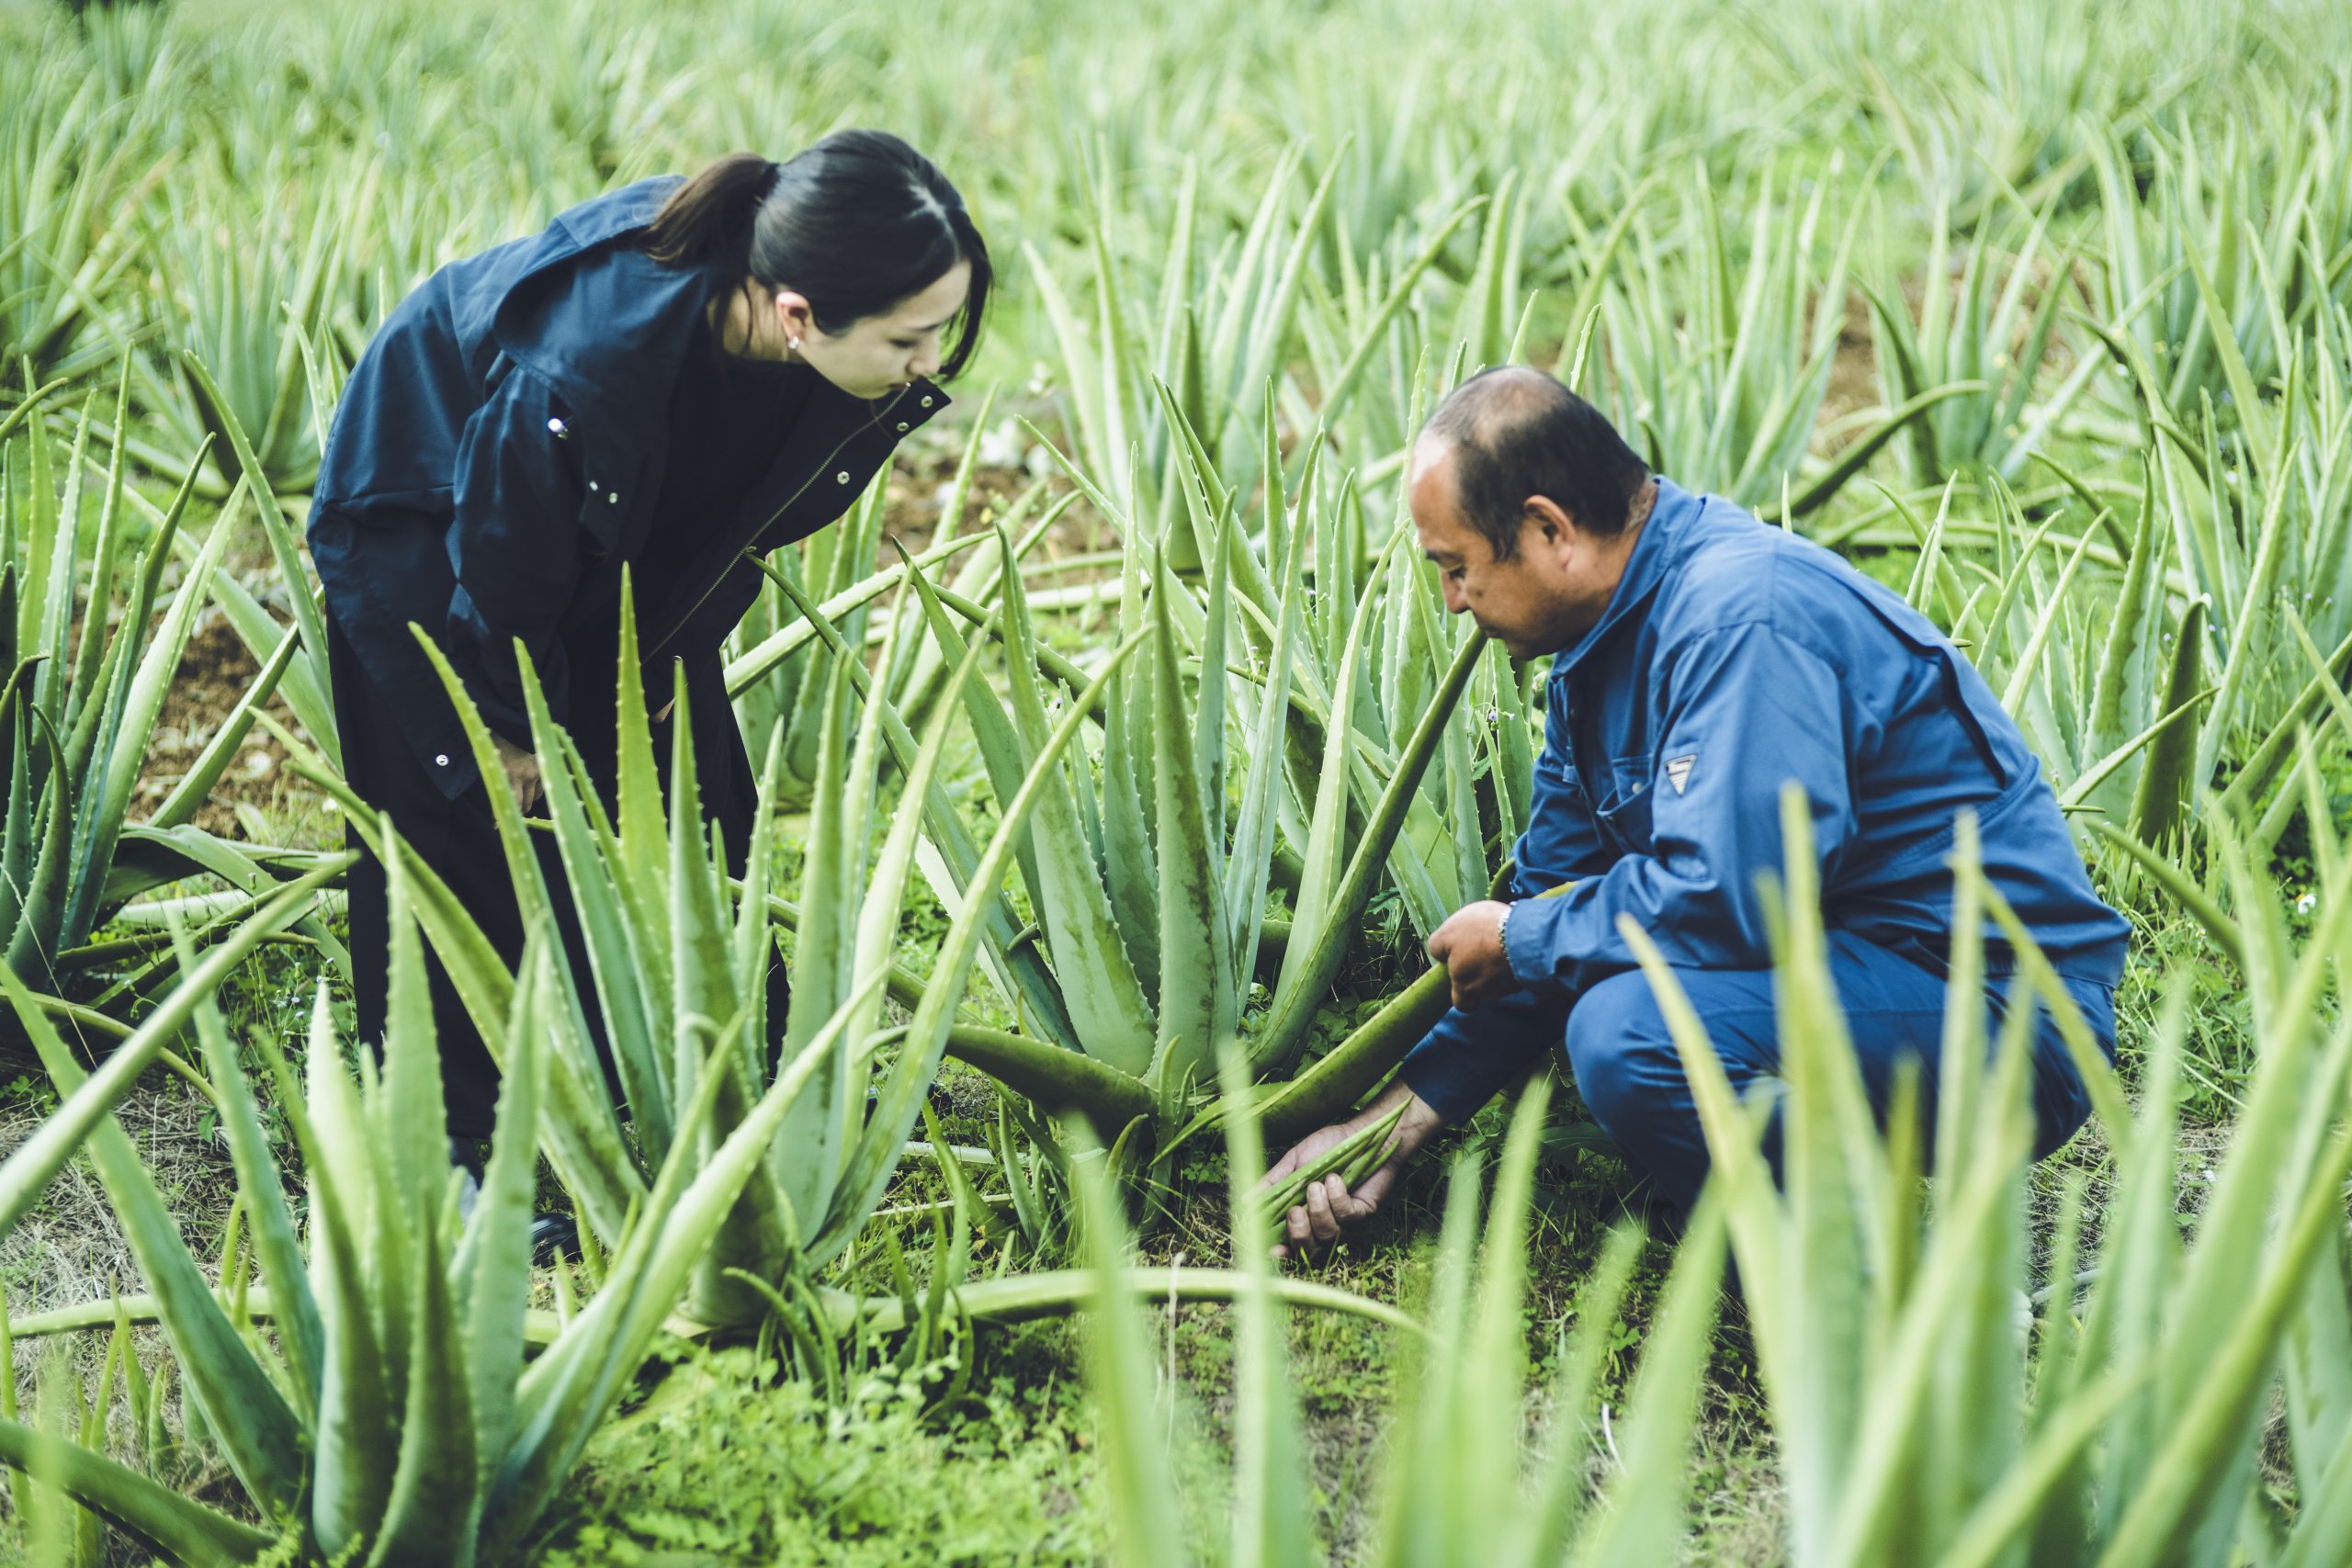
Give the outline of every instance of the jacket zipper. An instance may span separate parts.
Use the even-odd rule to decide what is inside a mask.
[[[845,447],[880,424],[908,393],[901,391],[888,404],[870,416],[865,425],[852,430],[827,455],[807,479],[765,519],[754,535],[754,540],[794,506]],[[733,564],[732,559],[682,614],[661,641],[640,655],[640,672],[669,645],[721,583]],[[740,555],[750,556],[752,546],[747,545]]]

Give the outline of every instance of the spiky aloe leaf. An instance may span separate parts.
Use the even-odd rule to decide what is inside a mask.
[[[1073,1052],[1080,1047],[1054,977],[1033,944],[1023,942],[1009,904],[1000,896],[991,897],[983,934],[988,960],[1008,998],[1016,992],[1029,1028]],[[935,784],[925,798],[925,832],[954,884],[952,899],[942,888],[943,901],[952,904],[966,896],[980,852],[945,791]],[[966,705],[992,780],[1009,790],[1018,788],[1017,745],[1001,705],[982,682],[965,685]],[[909,580],[925,607],[933,633],[932,648],[954,669],[968,648],[944,610],[950,607],[985,631],[995,625],[992,615],[975,604],[954,605],[955,596],[931,583],[924,572],[914,569]],[[788,583],[785,591],[846,666],[849,677],[865,701],[879,701],[863,667],[833,627]],[[884,701],[881,713],[883,733],[902,773],[912,773],[921,748],[897,711]],[[1085,681],[1073,666],[1064,677],[1077,690]],[[1024,868],[1024,886],[1035,886],[1035,879]],[[1040,669],[1051,669],[1042,648]]]
[[[554,1031],[560,1048],[548,1059],[548,1152],[588,1221],[601,1235],[615,1235],[644,1182],[623,1138],[581,997],[575,989],[565,997],[568,1026]],[[437,875],[403,848],[410,884],[419,915],[457,991],[494,1058],[503,1047],[500,1032],[512,1006],[514,975]],[[413,624],[411,629],[450,697],[485,789],[526,931],[554,921],[547,881],[518,804],[500,782],[504,774],[490,730],[457,673],[432,638]],[[623,726],[621,740],[622,845],[631,853],[631,763],[627,709],[634,684],[626,663],[632,646],[624,622]],[[352,796],[345,800],[346,818],[381,858],[388,852],[375,811]],[[662,876],[659,794],[650,805],[652,842],[644,852],[653,864],[631,867],[647,882]],[[533,677],[528,652],[517,647],[517,661],[527,683]]]
[[[1177,591],[1164,560],[1160,560],[1151,598],[1154,657],[1149,673],[1159,719],[1151,732],[1159,857],[1158,941],[1160,977],[1152,1082],[1162,1098],[1184,1096],[1238,1030],[1238,993],[1247,982],[1236,971],[1230,949],[1218,938],[1228,928],[1222,886],[1222,801],[1214,830],[1204,814],[1204,784],[1197,767],[1193,737],[1179,720],[1185,710],[1168,601]],[[1201,690],[1223,689],[1222,660],[1203,664]],[[1209,704],[1204,699],[1202,723],[1207,722]],[[1213,612],[1222,626],[1225,605]]]
[[[266,473],[230,403],[222,397],[204,362],[192,352],[183,350],[179,357],[209,415],[214,434],[225,438],[237,472],[230,477],[243,479],[256,501],[270,547],[284,582],[297,586],[308,582],[300,550]],[[298,591],[292,594],[294,620],[311,659],[322,667],[327,645],[323,614],[317,600],[307,591]],[[300,714],[320,744],[339,765],[340,752],[333,722],[332,692],[321,693],[325,705],[320,714]],[[322,716],[327,721],[322,731],[314,722]]]
[[[355,1087],[342,1066],[322,987],[311,1018],[307,1111],[312,1141],[303,1153],[310,1192],[312,1284],[324,1332],[324,1366],[312,1444],[308,1505],[311,1536],[329,1556],[365,1546],[382,1517],[395,1472],[399,1434],[393,1360],[409,1348],[390,1343],[384,1274],[399,1266],[378,1250],[377,1206],[394,1198],[375,1189],[372,1129]]]
[[[639,846],[623,846],[611,830],[597,793],[569,739],[558,728],[535,670],[524,667],[524,698],[541,769],[545,806],[582,938],[606,1044],[639,1139],[653,1163],[666,1156],[673,1130],[667,1039],[676,1014],[667,980],[667,909],[656,888],[643,888],[629,870]],[[645,721],[640,701],[632,716],[626,696],[619,700],[622,750],[632,756],[628,768],[650,767],[650,741],[629,728]],[[628,585],[624,581],[620,612],[624,645],[634,642],[634,615]]]
[[[1090,1151],[1070,1164],[1089,1258],[1091,1332],[1085,1337],[1090,1384],[1096,1391],[1097,1442],[1103,1456],[1113,1526],[1125,1568],[1181,1568],[1185,1561],[1177,1500],[1169,1481],[1164,1430],[1156,1414],[1159,1397],[1144,1328],[1133,1301],[1118,1286],[1128,1233],[1098,1151]]]
[[[211,1287],[183,1242],[168,1204],[109,1110],[87,1134],[86,1146],[140,1267],[164,1310],[164,1321],[189,1393],[195,1396],[239,1481],[263,1506],[283,1512],[293,1509],[308,1481],[301,1422],[209,1291]],[[60,1093],[71,1099],[98,1078],[84,1072],[14,971],[0,964],[0,980]],[[183,981],[181,990],[197,992],[178,1012],[183,1026],[189,1010],[205,1002],[222,976],[217,974],[200,987],[198,976]]]
[[[280,638],[275,650],[263,662],[260,670],[175,785],[142,825],[153,831],[170,829],[188,822],[211,795],[243,746],[262,707],[268,703],[301,648],[298,632],[289,630]]]
[[[1345,785],[1327,803],[1318,796],[1313,838],[1324,840],[1322,874],[1317,874],[1316,851],[1309,849],[1309,879],[1329,890],[1316,895],[1303,883],[1283,973],[1270,1013],[1252,1046],[1253,1058],[1261,1065],[1287,1063],[1295,1054],[1352,938],[1352,926],[1370,898],[1424,771],[1437,752],[1443,728],[1476,667],[1486,637],[1483,633],[1465,639],[1398,759],[1385,789],[1374,806],[1343,875],[1336,874],[1337,840],[1346,814]],[[1338,739],[1334,751],[1327,752],[1325,788],[1332,772],[1345,777],[1349,730],[1345,723],[1334,722],[1329,732]],[[1351,683],[1343,674],[1338,687],[1344,692]]]
[[[1605,1506],[1578,1543],[1575,1562],[1582,1568],[1672,1560],[1679,1549],[1690,1476],[1690,1455],[1701,1383],[1707,1368],[1716,1318],[1724,1247],[1724,1230],[1720,1206],[1703,1201],[1678,1246],[1655,1325],[1644,1339],[1641,1365],[1629,1396],[1623,1463],[1608,1489]]]
[[[1076,698],[1037,753],[1021,787],[1003,806],[997,829],[977,868],[965,910],[953,922],[935,962],[934,976],[949,977],[949,984],[933,984],[916,1007],[896,1071],[883,1089],[877,1107],[836,1198],[832,1251],[811,1249],[816,1261],[827,1261],[855,1231],[846,1218],[870,1213],[895,1168],[900,1144],[917,1118],[918,1106],[936,1072],[963,989],[953,978],[966,975],[977,953],[986,897],[997,887],[1010,866],[1012,852],[1040,798],[1065,787],[1057,769],[1094,705],[1144,640],[1139,633],[1115,648],[1093,681]],[[1015,653],[1015,670],[1026,669],[1026,662]]]
[[[409,1279],[382,1281],[390,1289],[413,1292],[406,1387],[401,1393],[398,1455],[389,1498],[367,1562],[373,1568],[471,1568],[483,1477],[467,1337],[446,1266],[448,1247],[439,1229],[456,1211],[435,1205],[421,1213]]]
[[[518,1388],[514,1439],[502,1458],[486,1500],[481,1560],[503,1562],[514,1543],[537,1521],[685,1289],[693,1269],[732,1208],[742,1186],[759,1168],[789,1105],[801,1093],[866,994],[847,997],[831,1021],[774,1082],[709,1161],[697,1162],[693,1152],[716,1106],[720,1078],[706,1071],[695,1101],[681,1119],[678,1142],[610,1264],[607,1285],[567,1326],[549,1349],[526,1371]]]
[[[181,1568],[238,1568],[257,1562],[277,1544],[276,1538],[185,1497],[122,1464],[60,1438],[8,1420],[0,1420],[0,1462],[41,1475],[85,1506],[156,1546]]]
[[[208,1006],[196,1010],[195,1023],[222,1131],[229,1145],[244,1218],[253,1235],[256,1258],[277,1299],[281,1339],[291,1393],[301,1419],[314,1423],[323,1365],[323,1331],[277,1161],[264,1129],[253,1088],[218,1010]],[[183,967],[194,967],[194,955],[181,943]]]
[[[1082,1111],[1091,1117],[1106,1138],[1135,1117],[1150,1114],[1154,1100],[1148,1085],[1079,1052],[1042,1041],[978,1025],[958,1023],[950,1027],[945,1053],[986,1073],[1017,1093],[1048,1110]]]
[[[75,946],[86,940],[99,915],[99,898],[153,732],[204,597],[199,585],[209,577],[224,553],[230,530],[225,518],[209,537],[195,567],[132,671],[124,669],[119,697],[109,699],[108,729],[102,741],[103,754],[92,756],[93,775],[77,827],[74,890],[59,936],[63,946]],[[143,614],[136,623],[128,621],[117,635],[127,653],[144,621]],[[150,560],[158,569],[168,549],[167,536],[151,545]]]
[[[348,868],[353,856],[334,856],[311,873],[289,884],[202,958],[156,1010],[94,1072],[80,1077],[60,1107],[0,1165],[0,1235],[6,1235],[40,1198],[53,1177],[174,1038],[186,1030],[199,1003],[240,966],[267,935],[284,929],[307,907],[316,892]],[[40,1015],[40,1005],[11,965],[0,965],[0,981],[22,1018]]]
[[[1029,838],[1038,870],[1039,916],[1072,1023],[1089,1054],[1136,1077],[1148,1073],[1153,1056],[1153,1015],[1113,916],[1068,780],[1056,772],[1037,783],[1037,828]],[[1019,674],[1010,682],[1015,727],[1033,780],[1048,735],[1047,716],[1035,684]],[[1016,672],[1035,664],[1035,638],[1021,594],[1007,595],[1007,640]],[[1012,541],[1000,525],[997,536],[1011,571]]]
[[[1231,1559],[1238,1568],[1274,1568],[1312,1559],[1317,1545],[1304,1492],[1295,1483],[1303,1463],[1297,1409],[1292,1395],[1283,1325],[1274,1310],[1270,1257],[1275,1228],[1257,1195],[1264,1172],[1264,1154],[1256,1122],[1245,1107],[1250,1083],[1245,1055],[1230,1040],[1219,1051],[1221,1099],[1241,1109],[1226,1122],[1233,1252],[1244,1278],[1255,1287],[1238,1303],[1236,1345],[1235,1489]]]

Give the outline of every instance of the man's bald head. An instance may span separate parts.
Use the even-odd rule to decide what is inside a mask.
[[[1650,470],[1599,412],[1551,376],[1523,367],[1508,367],[1487,370],[1464,382],[1443,400],[1423,426],[1416,449],[1415,474],[1449,457],[1454,502],[1463,518],[1487,538],[1498,562],[1516,555],[1528,499],[1545,496],[1567,513],[1578,529],[1604,538],[1622,533]]]

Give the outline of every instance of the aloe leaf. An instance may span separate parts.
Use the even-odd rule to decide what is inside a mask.
[[[2098,675],[2092,693],[2090,732],[2097,746],[2111,749],[2119,743],[2124,726],[2124,705],[2134,660],[2162,616],[2162,597],[2150,587],[2158,571],[2153,469],[2143,460],[2141,502],[2122,581],[2119,588],[2109,633],[2101,650]]]
[[[885,1088],[871,1123],[873,1131],[857,1150],[836,1199],[836,1214],[861,1216],[872,1211],[896,1166],[899,1143],[916,1120],[917,1106],[934,1076],[963,989],[951,978],[966,975],[978,950],[983,897],[996,888],[1008,869],[1012,849],[1041,798],[1061,785],[1057,770],[1091,708],[1146,638],[1140,632],[1118,645],[1089,687],[1080,693],[1038,751],[1020,789],[1001,807],[998,827],[980,860],[971,885],[974,896],[952,924],[935,962],[933,976],[951,977],[950,984],[931,986],[913,1012],[896,1071]],[[837,1228],[842,1243],[854,1230],[845,1223]]]
[[[159,1548],[184,1568],[239,1568],[259,1562],[277,1543],[276,1538],[195,1502],[105,1456],[10,1420],[0,1420],[0,1462],[41,1475],[83,1505]]]
[[[2236,712],[2238,697],[2259,658],[2266,652],[2264,634],[2278,598],[2278,584],[2290,547],[2283,514],[2287,485],[2273,485],[2259,524],[2254,558],[2222,663],[2212,719],[2199,735],[2196,778],[2211,779],[2222,744],[2241,719]],[[2252,791],[2241,797],[2252,804]],[[2246,772],[2254,772],[2251,758]]]
[[[2091,765],[2057,797],[2063,811],[2082,807],[2096,790],[2143,748],[2151,747],[2177,728],[2195,728],[2188,722],[2203,704],[2215,694],[2215,687],[2191,694],[2185,702]]]
[[[1037,827],[1029,836],[1039,875],[1039,915],[1070,1018],[1088,1054],[1138,1078],[1149,1071],[1153,1055],[1153,1016],[1112,914],[1069,783],[1057,770],[1039,778],[1033,761],[1029,776],[1036,781]],[[1047,739],[1047,719],[1035,684],[1019,673],[1034,662],[1034,637],[1021,595],[1007,596],[1007,642],[1017,675],[1011,682],[1012,708],[1023,748],[1034,757],[1041,756]],[[997,536],[1010,566],[1011,542],[1000,526]],[[993,886],[979,877],[974,889]]]
[[[446,1247],[436,1231],[441,1213],[429,1207],[422,1215],[412,1279],[388,1284],[415,1292],[406,1387],[401,1413],[397,1464],[385,1513],[368,1559],[370,1568],[469,1568],[473,1556],[482,1476],[469,1347],[444,1265]]]
[[[390,1186],[378,1190],[374,1135],[356,1092],[340,1063],[322,987],[311,1021],[307,1112],[313,1141],[303,1150],[310,1191],[312,1284],[324,1331],[325,1358],[313,1441],[308,1517],[312,1536],[330,1555],[364,1545],[379,1523],[390,1491],[397,1453],[396,1360],[408,1347],[393,1342],[386,1316],[406,1317],[386,1296],[399,1289],[401,1258],[384,1249],[377,1210],[394,1201]]]
[[[159,831],[187,823],[209,798],[228,769],[253,727],[255,714],[269,701],[300,649],[299,634],[288,629],[249,685],[176,784],[142,826]]]
[[[166,1329],[186,1376],[186,1388],[200,1404],[232,1468],[249,1494],[267,1506],[289,1510],[302,1494],[307,1480],[302,1426],[284,1397],[211,1295],[209,1283],[188,1253],[166,1202],[129,1137],[104,1106],[87,1134],[86,1147],[153,1292],[163,1305]],[[0,964],[0,981],[49,1073],[68,1102],[100,1078],[85,1074],[14,971]],[[205,982],[192,975],[175,996],[189,996],[175,1021],[179,1027],[223,977],[217,974]],[[118,1051],[130,1054],[139,1041],[136,1034]]]
[[[809,644],[818,634],[805,620],[782,628],[727,665],[725,677],[729,697],[739,698],[763,677]],[[903,565],[880,570],[824,600],[818,606],[824,619],[835,622],[898,588],[905,580]],[[914,558],[926,568],[982,544],[990,536],[981,531],[941,542]],[[759,562],[774,581],[781,581],[764,561]]]
[[[1220,1099],[1241,1109],[1226,1122],[1229,1210],[1234,1221],[1233,1252],[1244,1278],[1256,1287],[1238,1303],[1236,1342],[1235,1495],[1232,1538],[1236,1568],[1273,1568],[1311,1559],[1317,1544],[1298,1478],[1303,1462],[1297,1408],[1292,1397],[1283,1328],[1276,1314],[1270,1254],[1274,1234],[1254,1195],[1263,1178],[1265,1160],[1256,1122],[1245,1109],[1250,1085],[1246,1059],[1236,1043],[1227,1041],[1219,1048]]]
[[[579,993],[567,987],[568,1025],[555,1032],[561,1047],[549,1060],[548,1153],[567,1184],[587,1211],[584,1216],[603,1235],[614,1235],[641,1179],[628,1153]],[[512,1004],[513,974],[438,877],[402,846],[419,915],[493,1059],[503,1048],[500,1032]],[[455,706],[496,826],[525,930],[554,920],[548,883],[517,802],[503,784],[503,770],[486,722],[436,643],[412,624],[413,632]],[[621,738],[622,847],[641,860],[632,868],[644,882],[659,885],[664,844],[658,797],[636,808],[640,818],[650,813],[651,829],[632,840],[629,728],[625,717]],[[631,623],[623,622],[622,700],[625,716],[635,686]],[[376,812],[355,799],[345,802],[345,818],[368,839]],[[534,676],[527,651],[516,650],[526,685]],[[667,900],[646,901],[666,912]]]
[[[1237,1032],[1238,979],[1230,949],[1219,938],[1228,928],[1219,866],[1223,849],[1221,796],[1216,830],[1203,816],[1204,786],[1196,768],[1190,728],[1177,722],[1185,710],[1167,602],[1176,590],[1164,558],[1158,564],[1151,615],[1155,656],[1150,671],[1159,718],[1151,732],[1159,840],[1159,954],[1161,976],[1152,1081],[1162,1097],[1182,1095],[1205,1076],[1216,1055]],[[1222,659],[1203,666],[1202,689],[1222,684]],[[1202,723],[1207,722],[1208,701],[1204,697]]]
[[[2199,1375],[2193,1396],[2178,1416],[2099,1561],[2100,1568],[2125,1568],[2163,1561],[2177,1549],[2183,1529],[2199,1521],[2199,1510],[2210,1504],[2226,1472],[2225,1450],[2236,1446],[2245,1418],[2273,1366],[2278,1337],[2303,1289],[2310,1267],[2325,1238],[2342,1230],[2339,1188],[2352,1168],[2352,1133],[2339,1133],[2299,1199],[2287,1229],[2250,1297],[2244,1295],[2225,1337],[2194,1364]]]
[[[1260,1228],[1271,1234],[1275,1221],[1302,1201],[1308,1187],[1338,1174],[1346,1187],[1355,1188],[1385,1161],[1390,1151],[1390,1139],[1410,1101],[1402,1100],[1385,1116],[1354,1130],[1307,1164],[1297,1168],[1279,1185],[1252,1192]],[[1230,1114],[1225,1119],[1228,1128],[1234,1119]]]
[[[592,813],[593,784],[572,763],[535,672],[526,668],[523,683],[526,710],[540,760],[544,803],[589,961],[590,976],[621,1092],[630,1109],[637,1134],[656,1162],[667,1153],[673,1131],[666,1035],[676,1014],[657,942],[664,925],[644,918],[643,902],[621,870],[626,851],[598,833]],[[519,979],[515,1005],[521,1006]]]
[[[989,958],[1009,998],[1016,989],[1028,1023],[1043,1035],[1075,1050],[1078,1043],[1051,973],[1030,944],[1021,942],[1010,907],[1000,895],[992,900],[984,934]],[[950,874],[953,897],[942,889],[943,902],[956,902],[967,895],[979,851],[944,789],[935,784],[925,798],[927,835]],[[992,783],[1002,766],[1006,788],[1018,788],[1017,746],[1001,705],[981,684],[965,686],[966,707],[978,735],[986,737],[992,722],[998,751],[989,763]],[[783,590],[846,667],[849,677],[865,701],[877,701],[863,666],[830,623],[791,585]],[[910,581],[932,615],[933,649],[947,655],[951,666],[963,659],[967,645],[934,606],[949,598],[918,570]],[[902,774],[913,771],[921,748],[899,714],[885,701],[881,713],[882,729]],[[974,604],[967,617],[984,627],[993,626],[988,614]]]
[[[2335,677],[2331,673],[2314,675],[2280,714],[2269,731],[2246,755],[2236,776],[2215,797],[2209,815],[2228,818],[2248,814],[2277,776],[2296,742],[2300,728],[2321,710]],[[2352,658],[2352,631],[2326,657],[2327,671],[2334,672]],[[2200,738],[2200,758],[2211,731],[2209,728]],[[2222,710],[2218,702],[2213,724],[2222,723]],[[2209,772],[2193,775],[2197,779],[2211,779]]]
[[[2155,847],[2166,844],[2177,831],[2178,814],[2189,792],[2191,766],[2199,748],[2195,726],[2191,724],[2167,728],[2152,741],[2131,806],[2130,830],[2142,844]],[[2199,679],[2205,615],[2210,601],[2200,596],[2189,602],[2180,620],[2171,666],[2162,699],[2166,714],[2177,714],[2190,705]]]
[[[6,1235],[40,1199],[51,1180],[170,1043],[187,1029],[198,1007],[234,972],[264,940],[295,919],[319,889],[344,873],[354,858],[346,854],[332,857],[314,871],[290,884],[204,955],[157,1009],[85,1078],[75,1069],[78,1086],[64,1094],[62,1102],[0,1166],[0,1235]],[[0,981],[31,1032],[40,1005],[12,966],[0,964]]]
[[[473,1381],[469,1397],[480,1473],[472,1495],[475,1526],[492,1476],[513,1434],[516,1384],[524,1365],[525,1325],[531,1288],[529,1237],[537,1175],[537,1123],[545,1077],[540,1014],[551,979],[552,953],[545,936],[527,945],[515,992],[509,1063],[502,1077],[495,1124],[500,1131],[483,1174],[473,1212],[449,1267],[462,1316],[463,1364]]]
[[[194,1019],[223,1134],[229,1145],[243,1210],[253,1235],[256,1258],[280,1304],[278,1319],[291,1393],[300,1420],[314,1423],[323,1368],[323,1330],[277,1167],[263,1125],[252,1087],[217,1007],[198,1008]],[[182,950],[182,967],[193,968],[193,954]]]
[[[978,1025],[956,1023],[949,1029],[944,1053],[983,1072],[1043,1109],[1080,1111],[1095,1120],[1099,1131],[1109,1133],[1154,1109],[1149,1086],[1081,1053],[1048,1043]]]
[[[2196,918],[2225,956],[2243,969],[2245,962],[2245,947],[2235,922],[2175,863],[2132,836],[2108,824],[2093,820],[2089,829],[2132,860],[2177,902]]]
[[[1609,1488],[1606,1506],[1579,1543],[1576,1562],[1593,1565],[1667,1562],[1676,1555],[1683,1535],[1683,1516],[1691,1478],[1689,1460],[1701,1386],[1712,1352],[1724,1242],[1721,1205],[1703,1201],[1678,1246],[1655,1325],[1645,1338],[1641,1365],[1630,1394],[1623,1467]]]
[[[1245,755],[1247,771],[1229,856],[1226,865],[1225,908],[1230,923],[1230,963],[1237,977],[1257,953],[1266,897],[1267,864],[1272,850],[1284,763],[1284,735],[1296,645],[1304,615],[1297,597],[1304,592],[1301,567],[1305,531],[1294,532],[1283,565],[1284,591],[1276,611],[1278,620],[1271,641],[1258,712]]]
[[[1478,661],[1485,639],[1482,634],[1466,638],[1399,757],[1385,791],[1369,814],[1364,831],[1333,895],[1312,912],[1319,926],[1310,925],[1310,898],[1303,886],[1281,985],[1252,1053],[1260,1063],[1284,1063],[1295,1055],[1314,1013],[1343,959],[1353,922],[1369,900],[1419,779],[1437,750],[1442,729]],[[1323,807],[1317,804],[1317,833],[1324,830]],[[1346,726],[1335,723],[1332,732],[1345,739]],[[1330,810],[1343,816],[1343,803],[1334,801]]]
[[[692,1152],[717,1104],[718,1075],[707,1071],[694,1103],[681,1120],[678,1144],[661,1171],[628,1238],[613,1258],[608,1284],[568,1325],[552,1348],[525,1373],[518,1393],[515,1432],[487,1497],[481,1561],[501,1562],[543,1511],[665,1321],[747,1180],[761,1168],[787,1106],[807,1089],[816,1067],[853,1014],[879,985],[845,998],[828,1031],[821,1031],[766,1090],[756,1107],[697,1169]]]
[[[1178,1500],[1172,1486],[1165,1435],[1157,1413],[1159,1397],[1145,1330],[1133,1300],[1118,1289],[1117,1279],[1127,1247],[1127,1228],[1100,1157],[1091,1150],[1071,1162],[1080,1225],[1090,1260],[1089,1332],[1084,1340],[1111,1517],[1126,1568],[1182,1568],[1185,1561]]]

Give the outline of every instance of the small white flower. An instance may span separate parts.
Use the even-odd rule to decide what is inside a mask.
[[[2298,915],[2309,915],[2316,905],[2315,894],[2308,892],[2298,897],[2295,908]]]

